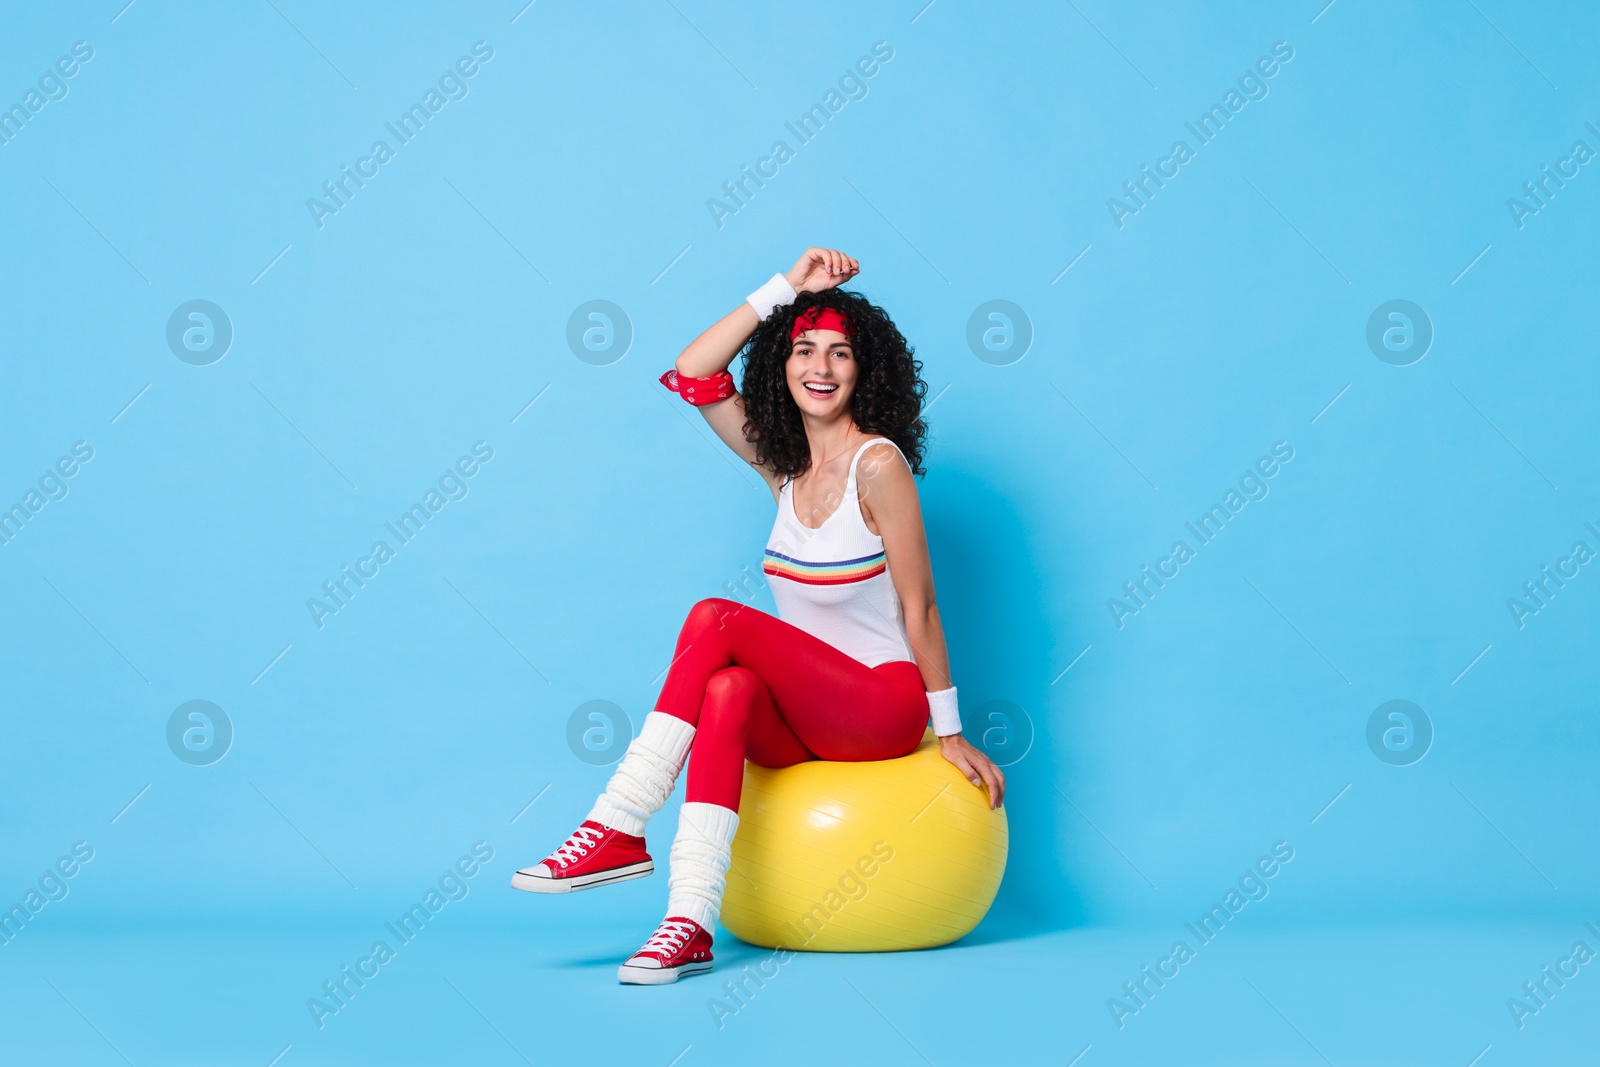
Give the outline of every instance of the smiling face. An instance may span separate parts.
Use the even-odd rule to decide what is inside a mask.
[[[825,329],[807,331],[794,339],[786,366],[786,376],[790,391],[802,414],[824,420],[831,420],[848,411],[859,368],[851,342],[843,333]]]

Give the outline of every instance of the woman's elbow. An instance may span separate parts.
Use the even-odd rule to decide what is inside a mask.
[[[932,596],[926,597],[914,597],[903,601],[902,606],[908,625],[920,627],[936,627],[939,623],[939,613],[937,605]]]

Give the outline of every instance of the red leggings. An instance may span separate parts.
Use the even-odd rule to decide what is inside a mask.
[[[697,726],[689,755],[686,800],[738,809],[745,759],[764,767],[783,767],[810,760],[867,761],[902,757],[917,748],[930,714],[920,671],[912,661],[892,661],[871,668],[810,634],[761,611],[723,598],[697,602],[685,621],[656,709]]]

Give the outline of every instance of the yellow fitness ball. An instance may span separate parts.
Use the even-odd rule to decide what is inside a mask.
[[[811,951],[890,951],[945,945],[968,934],[989,910],[1002,878],[1009,846],[1005,809],[989,810],[986,789],[973,787],[941,754],[931,729],[914,753],[899,759],[871,762],[808,762],[777,770],[746,764],[738,826],[720,922],[739,939],[760,946]]]

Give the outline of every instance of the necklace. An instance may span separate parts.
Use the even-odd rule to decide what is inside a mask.
[[[819,471],[835,458],[843,454],[850,449],[848,443],[832,456],[825,456],[821,462],[813,465],[811,469],[806,472],[808,475]],[[797,479],[790,482],[797,490]],[[820,524],[816,527],[811,527],[807,525],[807,529],[820,529]],[[814,514],[817,509],[814,507],[809,510]],[[798,518],[798,506],[796,506],[796,514]],[[832,514],[831,511],[827,518],[831,518]],[[836,505],[834,510],[838,510]],[[823,522],[826,522],[826,518],[824,518]]]
[[[850,448],[847,434],[847,443],[838,451],[831,456],[825,456],[820,463],[813,465],[812,470],[807,472],[819,471],[824,468],[835,458],[841,455]]]

